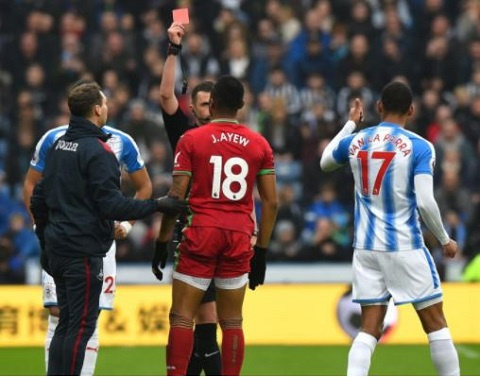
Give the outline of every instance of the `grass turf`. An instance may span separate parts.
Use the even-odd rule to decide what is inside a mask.
[[[248,346],[246,352],[245,360],[241,375],[345,375],[347,358],[349,347],[345,346]],[[165,347],[101,347],[95,375],[163,375],[165,371]],[[370,375],[436,375],[431,362],[428,346],[413,345],[401,346],[379,345],[374,354],[370,371]],[[44,354],[42,348],[0,348],[0,375],[45,375],[43,363]],[[457,345],[460,360],[462,375],[480,375],[480,345]]]

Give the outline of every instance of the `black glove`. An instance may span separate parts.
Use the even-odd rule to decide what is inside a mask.
[[[168,215],[175,215],[187,209],[188,207],[188,202],[184,200],[179,200],[176,198],[165,196],[155,200],[157,205],[157,211],[162,212]]]
[[[254,246],[254,254],[250,262],[249,284],[249,288],[253,290],[259,285],[261,285],[264,283],[266,270],[266,253],[267,249],[259,246]]]
[[[156,278],[161,281],[163,277],[163,272],[159,268],[163,269],[165,267],[168,254],[168,243],[166,242],[157,241],[155,244],[155,249],[154,256],[152,262],[152,271]],[[160,263],[160,268],[158,267]]]

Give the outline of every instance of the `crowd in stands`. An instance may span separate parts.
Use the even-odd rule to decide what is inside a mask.
[[[25,261],[38,255],[38,245],[32,232],[30,220],[21,203],[22,185],[36,143],[44,132],[51,128],[68,123],[68,109],[65,98],[67,86],[80,78],[92,78],[99,82],[108,98],[109,114],[108,124],[129,133],[139,146],[154,186],[154,196],[165,195],[171,181],[172,155],[165,132],[159,104],[159,86],[168,44],[166,29],[170,26],[172,8],[189,7],[190,20],[177,71],[189,78],[189,88],[204,79],[214,80],[224,73],[242,79],[247,89],[242,121],[265,136],[275,152],[280,207],[269,255],[269,261],[350,261],[352,253],[353,197],[353,179],[345,168],[333,173],[322,173],[318,164],[324,147],[345,122],[352,98],[361,97],[365,110],[365,126],[378,123],[375,105],[382,87],[393,79],[409,82],[414,92],[416,112],[408,127],[432,142],[436,150],[435,192],[447,230],[458,242],[462,252],[459,258],[468,259],[480,251],[480,83],[480,0],[90,0],[0,0],[0,283],[22,281]],[[120,243],[117,251],[118,261],[145,261],[150,259],[159,219],[150,218],[135,225],[127,240]],[[426,241],[441,270],[443,261],[437,241],[426,231]],[[182,77],[178,74],[177,88],[182,108],[188,111],[189,93],[181,95]],[[132,191],[126,176],[123,183],[127,194]]]

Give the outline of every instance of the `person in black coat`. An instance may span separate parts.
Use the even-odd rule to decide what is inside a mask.
[[[145,217],[157,211],[175,214],[186,208],[186,204],[173,198],[164,197],[159,199],[138,200],[124,197],[120,190],[120,171],[118,161],[106,142],[110,136],[99,129],[106,123],[108,111],[106,98],[96,82],[79,82],[69,91],[68,100],[71,116],[68,131],[55,142],[47,154],[45,171],[42,180],[35,186],[31,200],[31,209],[42,248],[42,266],[55,280],[60,311],[59,323],[50,347],[49,356],[48,375],[80,375],[87,342],[93,333],[99,310],[99,300],[103,279],[103,258],[114,240],[114,220],[132,220]]]

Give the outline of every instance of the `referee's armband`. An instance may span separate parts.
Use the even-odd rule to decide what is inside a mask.
[[[170,41],[169,42],[167,50],[167,55],[173,55],[177,56],[180,52],[182,48],[182,45],[180,44],[176,44]]]

